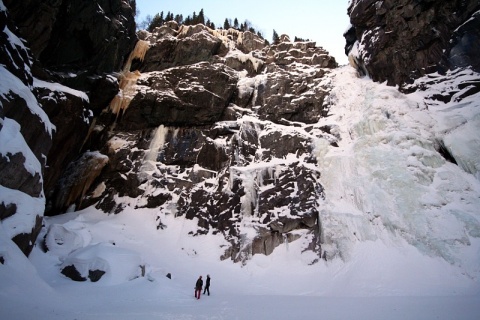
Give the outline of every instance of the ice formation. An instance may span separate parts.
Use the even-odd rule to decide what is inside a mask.
[[[148,41],[140,40],[136,44],[134,49],[129,56],[122,72],[120,72],[118,77],[119,83],[119,91],[113,99],[110,104],[109,108],[111,112],[118,116],[119,114],[124,112],[128,107],[136,92],[135,86],[137,81],[141,74],[138,70],[130,71],[131,65],[133,60],[136,59],[143,61],[145,55],[150,45]]]
[[[236,59],[245,64],[248,60],[251,63],[255,71],[257,72],[260,67],[264,64],[263,60],[256,58],[252,55],[252,51],[247,54],[246,54],[238,50],[230,50],[226,57],[232,57]]]
[[[133,60],[137,59],[141,61],[143,61],[146,53],[148,50],[150,46],[149,42],[147,41],[142,40],[138,40],[132,52],[131,52],[123,69],[123,71],[130,71]]]
[[[322,175],[321,182],[326,191],[326,198],[320,218],[324,240],[323,247],[331,258],[338,254],[348,261],[350,253],[356,242],[381,239],[395,242],[402,238],[427,255],[439,256],[454,264],[461,263],[459,244],[469,246],[472,240],[480,235],[480,222],[478,214],[480,188],[473,174],[477,157],[476,140],[480,141],[478,133],[470,130],[468,125],[462,127],[464,132],[470,132],[469,136],[456,141],[459,158],[463,158],[465,172],[446,160],[435,148],[434,139],[440,139],[446,124],[456,112],[456,108],[419,108],[427,93],[418,93],[407,96],[400,93],[394,88],[374,83],[368,79],[356,79],[350,74],[354,71],[349,68],[336,72],[331,98],[334,105],[331,116],[319,122],[325,124],[338,124],[342,138],[337,149],[324,144],[317,145],[317,158]],[[463,102],[473,109],[479,104],[473,99]],[[443,134],[448,145],[450,135],[457,129]],[[476,116],[472,116],[470,125],[475,125]]]
[[[229,30],[219,29],[214,29],[216,30],[209,29],[209,32],[216,37],[220,39],[224,43],[227,48],[231,49],[235,49],[237,45],[241,44],[243,41],[243,32],[240,31],[232,28],[227,29]]]
[[[145,154],[143,162],[141,168],[141,174],[146,174],[144,173],[150,172],[155,169],[155,163],[157,162],[157,158],[159,153],[162,149],[166,140],[167,135],[169,132],[169,128],[162,125],[155,129],[152,133],[152,138],[148,149]]]
[[[135,86],[136,82],[140,76],[140,72],[137,70],[133,72],[127,71],[121,72],[118,77],[119,81],[119,91],[110,104],[110,111],[118,116],[126,110],[134,96],[136,91]]]

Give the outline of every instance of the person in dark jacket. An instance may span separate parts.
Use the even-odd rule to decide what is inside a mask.
[[[199,276],[198,280],[196,281],[195,290],[195,298],[200,299],[200,296],[202,291],[203,283],[202,276]]]
[[[205,292],[208,292],[208,297],[210,294],[209,288],[210,286],[210,277],[208,274],[207,276],[205,288],[203,294],[205,294]]]

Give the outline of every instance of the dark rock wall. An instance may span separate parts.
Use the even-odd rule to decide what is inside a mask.
[[[214,65],[206,62],[178,68],[171,68],[159,74],[154,74],[150,77],[138,80],[137,84],[150,88],[136,94],[121,120],[117,124],[117,129],[141,129],[146,127],[156,127],[160,125],[175,126],[197,126],[210,125],[218,121],[232,99],[236,88],[237,78],[230,68],[220,64]],[[165,95],[164,90],[171,90],[174,95]],[[190,90],[190,86],[199,90]]]
[[[55,214],[64,209],[52,204],[57,201],[53,199],[58,193],[58,182],[69,164],[79,157],[83,143],[89,132],[94,116],[99,114],[109,103],[118,91],[117,79],[109,74],[122,68],[136,42],[134,15],[135,11],[135,1],[109,0],[82,1],[78,0],[49,0],[45,1],[31,0],[24,2],[5,0],[5,4],[22,37],[27,40],[28,46],[32,49],[33,57],[32,73],[34,77],[50,82],[55,82],[87,93],[88,99],[83,99],[67,91],[54,91],[47,87],[37,88],[33,91],[56,128],[50,150],[46,153],[49,164],[45,172],[44,186],[48,201],[47,214]]]
[[[42,174],[46,164],[45,157],[52,144],[52,126],[32,92],[33,78],[31,71],[33,58],[26,43],[19,39],[16,27],[11,21],[6,11],[0,11],[0,66],[2,74],[2,85],[0,91],[0,134],[2,138],[2,149],[5,153],[0,153],[0,185],[2,189],[0,197],[0,220],[4,221],[8,219],[12,222],[13,228],[17,227],[23,231],[10,230],[13,240],[27,256],[31,252],[33,245],[42,225],[43,207],[35,206],[28,208],[21,208],[22,214],[30,216],[24,220],[31,222],[26,227],[22,227],[21,219],[17,219],[19,207],[16,201],[17,197],[22,197],[33,202],[44,202]]]
[[[19,1],[3,0],[6,10],[0,12],[0,63],[11,76],[1,78],[2,84],[12,88],[0,95],[0,118],[17,122],[21,136],[42,167],[35,175],[25,169],[28,156],[19,152],[0,155],[0,186],[40,200],[44,205],[37,205],[27,212],[8,199],[0,201],[0,218],[14,220],[20,215],[32,216],[32,230],[15,235],[13,239],[28,256],[40,229],[46,205],[47,212],[52,214],[64,212],[68,204],[80,201],[84,191],[81,186],[71,186],[78,199],[69,199],[59,207],[55,198],[64,196],[59,192],[59,182],[72,161],[81,157],[82,147],[93,123],[94,116],[101,113],[118,91],[117,79],[110,74],[121,69],[137,40],[134,21],[135,1],[113,0],[84,1],[68,0],[35,0]],[[84,183],[88,186],[95,175],[86,176]],[[87,165],[87,171],[94,173]]]
[[[271,47],[255,35],[234,30],[212,30],[202,25],[180,27],[172,21],[150,33],[140,32],[139,37],[150,44],[143,61],[136,60],[131,67],[142,72],[133,89],[132,99],[126,109],[118,114],[104,113],[96,119],[97,128],[86,147],[108,155],[109,161],[83,201],[83,206],[93,205],[109,213],[116,213],[128,208],[151,208],[159,211],[158,228],[163,228],[160,214],[171,214],[197,221],[198,227],[194,234],[221,233],[230,244],[222,258],[243,261],[253,254],[269,254],[280,244],[298,239],[301,235],[309,237],[309,249],[321,253],[318,220],[318,205],[323,196],[323,189],[319,181],[320,173],[315,170],[314,141],[319,138],[329,139],[334,145],[336,139],[324,128],[319,128],[314,124],[329,111],[325,102],[329,88],[320,84],[322,77],[337,65],[335,60],[313,42],[284,42]],[[244,223],[256,231],[256,237],[246,238],[242,229]],[[131,199],[124,202],[117,199]]]
[[[23,38],[28,42],[33,54],[38,57],[49,43],[54,26],[63,0],[27,0],[23,1],[9,0],[4,0],[3,2],[8,9],[9,14],[14,21],[16,26],[19,30]]]
[[[398,1],[390,0],[379,1],[369,0],[353,0],[348,10],[352,26],[344,35],[347,41],[346,48],[346,54],[353,48],[357,68],[363,73],[367,73],[375,81],[387,81],[389,85],[403,85],[427,73],[470,66],[475,71],[480,71],[479,45],[480,29],[480,3],[476,0],[402,0]],[[358,53],[353,44],[358,41]]]
[[[46,67],[68,71],[87,69],[97,73],[117,71],[121,69],[134,45],[136,39],[134,18],[135,8],[135,1],[107,0],[95,0],[91,1],[75,0],[29,0],[25,1],[5,0],[4,3],[20,31],[21,35],[27,40],[33,53]]]

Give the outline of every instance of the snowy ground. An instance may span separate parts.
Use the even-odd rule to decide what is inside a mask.
[[[38,243],[28,260],[7,237],[0,223],[0,251],[7,262],[0,266],[0,319],[103,319],[353,319],[480,319],[480,235],[479,231],[480,185],[474,174],[466,173],[450,163],[437,162],[426,146],[404,144],[437,133],[427,113],[418,110],[419,96],[407,97],[390,88],[355,77],[352,69],[346,67],[335,71],[332,80],[335,84],[334,97],[336,104],[325,124],[337,124],[343,139],[337,149],[319,148],[318,154],[328,201],[324,204],[323,227],[332,232],[325,237],[325,247],[334,254],[332,259],[311,265],[312,252],[302,252],[303,244],[300,240],[282,245],[269,256],[256,255],[244,266],[219,259],[226,241],[220,235],[190,236],[189,231],[196,229],[196,222],[149,210],[128,210],[116,215],[109,215],[90,209],[47,219],[40,241],[48,228],[57,228],[47,239],[54,249],[44,253]],[[60,266],[73,262],[87,261],[110,270],[99,282],[75,282],[60,274]],[[212,277],[211,295],[194,300],[194,284],[199,275]],[[407,164],[415,180],[397,168]],[[438,205],[442,192],[448,195],[449,204]],[[145,265],[145,277],[139,277],[139,265]],[[166,228],[157,231],[158,215]],[[412,208],[423,214],[411,217]],[[408,185],[394,184],[395,177]],[[369,212],[386,212],[375,216],[369,216]],[[391,163],[391,170],[380,170]],[[98,255],[105,259],[90,259]]]
[[[0,277],[2,285],[0,315],[2,319],[33,319],[59,319],[291,319],[295,318],[356,319],[476,319],[480,313],[478,283],[465,277],[455,268],[442,260],[426,257],[407,245],[399,248],[390,248],[380,242],[368,242],[359,244],[350,262],[344,263],[340,261],[322,262],[312,266],[305,265],[294,243],[279,249],[270,257],[258,256],[243,268],[228,261],[219,262],[218,258],[220,239],[212,234],[202,238],[185,236],[184,230],[194,226],[190,221],[174,220],[166,221],[168,227],[160,233],[154,228],[155,212],[122,213],[116,216],[109,216],[96,212],[84,213],[72,220],[78,214],[72,213],[61,217],[49,219],[49,223],[62,223],[68,220],[71,227],[88,229],[93,242],[108,242],[140,253],[147,268],[147,277],[128,281],[128,261],[111,260],[118,265],[117,276],[95,282],[76,283],[60,275],[58,267],[60,263],[56,255],[35,249],[30,259],[37,268],[39,278],[18,251],[16,261],[0,267]],[[208,273],[212,276],[211,296],[204,296],[198,301],[193,298],[193,286],[199,274],[204,276]],[[12,255],[16,248],[12,245],[7,251]],[[169,271],[173,275],[171,280],[165,276]]]
[[[218,258],[220,239],[212,235],[202,238],[185,236],[184,230],[194,226],[190,221],[175,220],[167,221],[168,227],[160,233],[154,228],[155,212],[122,213],[116,216],[109,216],[96,212],[84,213],[72,220],[76,213],[50,219],[48,223],[59,223],[61,219],[75,221],[77,231],[83,226],[93,237],[93,242],[110,242],[141,254],[148,275],[128,282],[128,261],[110,260],[117,265],[117,276],[97,282],[74,282],[60,275],[58,257],[51,253],[44,253],[36,248],[30,258],[38,271],[38,277],[19,252],[15,261],[0,267],[0,280],[2,284],[0,318],[5,319],[33,319],[63,319],[292,319],[296,318],[311,319],[321,318],[329,319],[477,319],[480,314],[480,299],[477,280],[467,278],[454,267],[442,260],[426,257],[408,245],[392,248],[378,241],[359,244],[350,262],[346,263],[339,260],[306,266],[294,243],[276,250],[272,256],[258,256],[244,267],[226,261],[220,262]],[[193,286],[199,274],[205,277],[208,272],[212,278],[211,295],[197,300],[193,298]],[[8,252],[18,251],[12,244]],[[165,277],[169,271],[173,279]]]

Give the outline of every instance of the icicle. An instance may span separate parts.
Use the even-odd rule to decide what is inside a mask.
[[[130,54],[124,67],[122,73],[121,71],[118,77],[119,83],[119,90],[118,94],[114,97],[109,106],[110,111],[118,117],[119,113],[125,111],[128,107],[136,92],[135,88],[136,82],[141,75],[141,73],[137,70],[133,72],[130,71],[131,65],[133,60],[136,59],[143,60],[147,51],[149,47],[149,42],[147,41],[139,40],[136,45],[134,49]]]
[[[176,128],[173,132],[172,136],[172,140],[175,140],[177,137],[180,129],[178,128]]]
[[[258,96],[258,92],[260,87],[265,86],[267,79],[267,75],[258,75],[260,76],[256,76],[255,79],[254,91],[252,99],[252,107],[254,107],[257,105],[256,103]]]
[[[268,175],[268,179],[270,179],[274,180],[274,185],[276,182],[274,178],[274,167],[268,167],[267,169]]]
[[[230,191],[231,191],[233,187],[233,183],[235,176],[233,172],[234,171],[233,167],[230,167],[229,176],[228,187]]]
[[[254,215],[254,210],[257,206],[257,185],[255,177],[256,177],[256,170],[252,171],[248,171],[242,172],[241,179],[242,177],[242,182],[245,194],[241,199],[241,208],[243,215],[248,217]]]
[[[156,168],[156,164],[159,152],[163,149],[169,130],[169,128],[162,125],[155,129],[152,133],[152,139],[150,142],[149,148],[146,152],[144,157],[143,162],[140,168],[140,174],[143,178],[148,179],[148,177]],[[150,185],[147,185],[146,194],[148,194],[150,190]]]
[[[208,31],[214,36],[218,38],[230,49],[234,49],[236,45],[239,45],[243,43],[243,32],[240,31],[235,29],[231,28],[227,30],[222,29],[216,30],[212,30],[214,29],[207,28]],[[236,37],[235,41],[229,38],[229,34],[233,37],[231,38]]]
[[[159,151],[163,148],[169,129],[168,127],[164,127],[164,125],[162,125],[155,129],[155,130],[153,138],[150,143],[149,150],[146,154],[144,160],[145,161],[156,161],[158,156]]]
[[[148,41],[140,40],[136,43],[136,45],[133,51],[131,52],[123,69],[124,72],[129,72],[131,67],[131,65],[134,59],[138,59],[143,62],[146,53],[149,48],[150,45]]]
[[[128,107],[136,92],[135,86],[137,79],[141,76],[139,70],[132,72],[129,71],[120,73],[119,77],[119,85],[120,89],[116,96],[112,100],[109,107],[111,112],[118,116],[120,112],[124,112]]]
[[[277,184],[278,179],[282,171],[281,167],[277,165],[276,167],[275,165],[274,179],[274,183]]]
[[[266,170],[262,169],[257,171],[257,182],[259,187],[265,186],[264,185],[264,181],[263,176],[264,178],[264,171]]]

